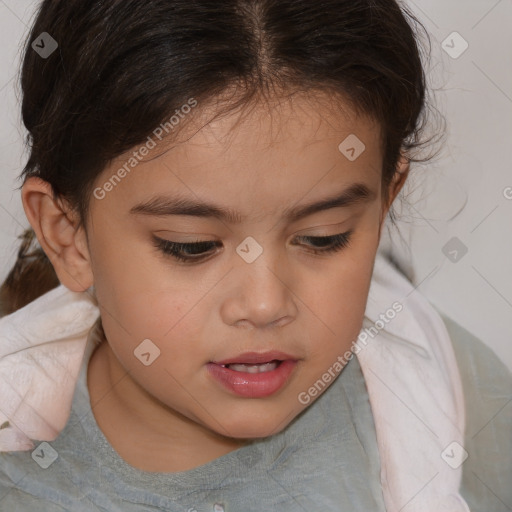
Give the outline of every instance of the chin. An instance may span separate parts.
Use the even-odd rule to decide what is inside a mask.
[[[218,425],[210,425],[218,434],[232,438],[243,440],[243,439],[252,440],[262,439],[276,434],[285,429],[294,418],[291,411],[287,414],[283,415],[281,410],[280,414],[274,414],[269,411],[265,413],[254,413],[234,414],[233,418],[229,418],[223,417],[221,421],[225,430],[218,432]]]

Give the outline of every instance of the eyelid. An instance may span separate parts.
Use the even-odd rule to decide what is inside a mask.
[[[204,233],[192,233],[189,231],[178,231],[166,229],[162,230],[153,231],[154,235],[162,234],[162,236],[171,236],[177,235],[189,237],[192,241],[199,239],[202,241],[206,238],[210,237],[216,239],[220,238],[215,235]],[[188,238],[182,243],[189,243]],[[213,241],[215,240],[210,240]]]
[[[292,233],[293,236],[300,236],[323,237],[327,237],[336,235],[341,233],[344,228],[342,227],[347,224],[347,221],[340,222],[328,224],[325,223],[303,229],[298,230]],[[323,228],[337,229],[331,234],[317,234],[312,231],[321,229]],[[333,228],[334,225],[337,228]]]
[[[191,233],[169,230],[158,230],[153,233],[174,234],[186,235],[190,238],[185,239],[175,240],[170,240],[166,238],[156,237],[163,242],[173,243],[177,245],[182,245],[202,243],[210,243],[215,244],[219,242],[218,237],[201,233]],[[322,228],[330,228],[333,226],[341,226],[346,223],[346,221],[328,224],[322,224],[310,227],[305,230],[298,230],[292,233],[291,236],[319,238],[326,238],[342,234],[342,227],[338,228],[334,233],[329,234],[310,232]]]

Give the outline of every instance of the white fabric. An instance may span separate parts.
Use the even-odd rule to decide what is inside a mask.
[[[464,446],[465,409],[462,385],[451,341],[443,320],[430,304],[396,268],[384,257],[378,254],[375,263],[362,331],[373,334],[363,341],[361,337],[355,350],[366,382],[375,425],[381,463],[381,480],[387,512],[469,512],[469,507],[458,491],[462,476],[462,466],[454,467]],[[451,466],[441,457],[446,448],[450,460]]]
[[[85,292],[80,293],[72,292],[62,284],[17,311],[0,319],[0,451],[30,450],[34,448],[31,439],[51,441],[55,439],[66,424],[70,414],[72,400],[89,332],[99,315],[99,311],[91,295]],[[10,428],[1,428],[7,420]]]
[[[381,482],[387,512],[469,512],[468,506],[458,492],[463,467],[452,468],[440,455],[454,440],[463,448],[465,421],[463,391],[451,342],[441,317],[401,273],[381,255],[377,254],[362,331],[372,332],[372,336],[363,343],[361,338],[355,350],[365,378],[376,429],[381,465]],[[0,319],[0,451],[30,450],[34,448],[33,440],[54,440],[65,426],[69,418],[74,391],[90,331],[99,315],[99,308],[89,292],[75,293],[60,285],[19,310]],[[404,308],[390,320],[377,322],[398,301]]]

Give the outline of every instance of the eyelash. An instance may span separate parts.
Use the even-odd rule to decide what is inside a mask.
[[[204,252],[200,252],[201,249],[210,249],[215,246],[219,246],[221,242],[211,241],[199,241],[192,243],[180,243],[162,239],[153,235],[155,247],[161,251],[166,255],[170,256],[179,261],[187,263],[192,263],[201,261],[208,256],[201,256]],[[342,233],[324,237],[300,236],[296,238],[303,240],[316,241],[321,243],[326,242],[332,242],[326,247],[317,247],[309,250],[314,254],[324,254],[338,252],[347,247],[351,241],[352,230]],[[200,256],[183,256],[182,251],[189,249],[200,255]]]

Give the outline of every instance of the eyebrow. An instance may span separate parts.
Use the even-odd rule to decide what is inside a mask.
[[[157,196],[147,201],[140,203],[131,208],[129,213],[156,216],[185,215],[198,217],[215,218],[233,224],[241,223],[246,217],[231,209],[206,202],[201,202],[178,196],[173,197]],[[339,207],[347,207],[370,202],[375,199],[377,194],[363,183],[354,183],[339,194],[314,202],[303,205],[291,207],[284,210],[283,217],[290,222],[295,222],[315,213]]]

